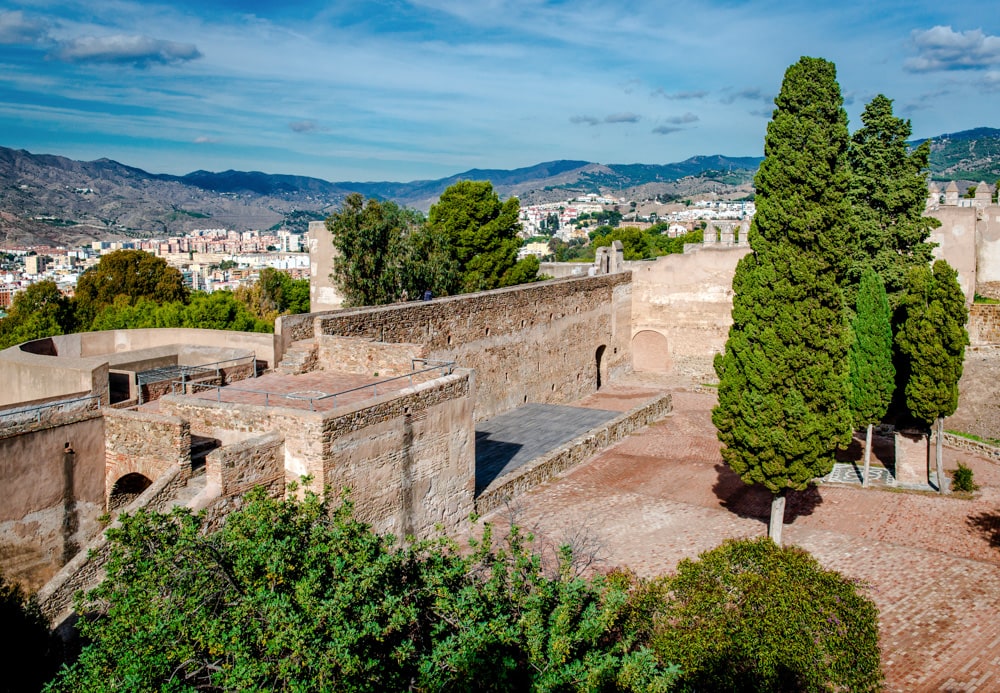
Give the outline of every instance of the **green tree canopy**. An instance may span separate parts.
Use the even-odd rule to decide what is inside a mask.
[[[923,215],[927,196],[927,175],[930,149],[927,140],[911,151],[909,144],[911,133],[910,121],[893,116],[892,100],[879,94],[866,107],[861,117],[863,125],[852,136],[849,151],[851,178],[850,196],[856,237],[848,287],[850,304],[865,267],[873,268],[883,279],[891,308],[895,310],[900,305],[906,286],[906,278],[910,268],[929,265],[933,244],[927,242],[931,230],[939,225],[938,220]]]
[[[518,233],[521,229],[519,218],[519,201],[513,197],[502,203],[489,181],[459,181],[444,191],[436,204],[431,207],[428,218],[428,228],[439,237],[446,240],[459,267],[459,291],[464,292],[479,291],[513,285],[533,279],[538,269],[538,258],[528,257],[518,262],[517,254],[521,244]]]
[[[259,319],[272,325],[279,315],[305,313],[309,312],[309,279],[294,280],[288,273],[267,266],[261,270],[257,281],[251,285],[238,287],[233,293],[236,299],[245,305],[249,312]]]
[[[680,690],[743,693],[781,691],[879,691],[883,682],[879,652],[878,609],[850,580],[823,568],[806,552],[797,548],[780,548],[767,539],[737,541],[729,540],[695,560],[685,559],[668,582],[669,598],[651,644],[659,656],[681,664]]]
[[[880,422],[892,401],[895,384],[895,369],[893,365],[893,343],[890,307],[881,278],[872,268],[866,268],[862,274],[852,326],[852,338],[849,354],[851,393],[850,403],[854,425],[866,428],[863,485],[867,485],[873,425]]]
[[[183,282],[183,277],[179,270],[169,266],[165,260],[141,250],[118,250],[102,256],[97,265],[84,272],[79,278],[74,299],[75,308],[80,329],[87,330],[95,316],[102,308],[114,304],[119,295],[131,304],[143,299],[149,299],[161,303],[176,301],[186,302],[189,292]]]
[[[62,295],[54,281],[44,280],[33,284],[15,295],[8,316],[0,320],[0,350],[28,341],[65,333],[72,330],[73,322],[69,299]]]
[[[633,604],[637,582],[625,573],[586,580],[575,576],[567,559],[558,576],[548,578],[516,530],[504,545],[494,545],[489,531],[468,553],[443,540],[400,546],[392,536],[378,536],[352,517],[349,504],[332,510],[315,495],[307,494],[303,501],[270,499],[258,491],[215,532],[206,530],[203,518],[177,508],[170,516],[140,511],[108,533],[112,548],[105,581],[81,603],[81,631],[90,643],[77,661],[50,686],[51,691],[173,690],[394,691],[398,690],[521,691],[664,691],[676,677],[676,669],[658,663],[650,650],[642,646],[629,622],[643,614]]]
[[[851,437],[847,354],[849,335],[839,284],[847,269],[849,235],[845,220],[848,214],[847,123],[833,63],[806,56],[787,70],[765,140],[765,157],[755,179],[757,211],[748,238],[753,252],[740,260],[734,278],[733,322],[723,354],[716,357],[715,368],[720,379],[718,401],[713,417],[726,463],[747,483],[761,483],[774,493],[770,534],[779,544],[785,489],[800,489],[832,469],[836,449],[847,447]]]

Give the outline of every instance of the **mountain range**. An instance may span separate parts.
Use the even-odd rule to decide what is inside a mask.
[[[175,235],[196,228],[264,229],[277,228],[304,231],[309,221],[325,218],[350,191],[389,200],[426,211],[446,188],[458,180],[490,180],[502,197],[517,195],[524,204],[563,200],[586,192],[633,199],[680,199],[707,192],[734,195],[751,194],[753,176],[762,159],[756,157],[698,156],[673,164],[604,164],[575,160],[559,160],[511,170],[473,169],[443,179],[405,182],[331,182],[311,177],[235,171],[216,173],[200,170],[181,176],[154,174],[107,159],[85,162],[0,147],[0,241],[7,247],[30,244],[72,245],[94,240]],[[1000,129],[980,128],[931,138],[931,174],[937,180],[994,181],[1000,176]]]

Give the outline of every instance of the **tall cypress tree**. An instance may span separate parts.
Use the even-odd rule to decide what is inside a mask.
[[[849,305],[854,305],[854,295],[865,267],[872,267],[882,278],[891,308],[895,310],[901,305],[909,269],[930,264],[933,244],[927,242],[931,230],[941,224],[938,220],[923,215],[927,196],[927,175],[930,148],[928,140],[912,150],[908,142],[912,132],[910,121],[893,116],[892,100],[879,94],[865,108],[861,116],[862,126],[852,136],[849,148],[849,163],[851,171],[850,199],[856,240],[847,288]]]
[[[769,536],[780,545],[786,489],[801,489],[833,468],[835,450],[848,446],[851,436],[847,352],[850,338],[840,288],[850,260],[848,216],[847,120],[833,63],[805,56],[787,70],[765,140],[765,157],[755,179],[757,209],[748,238],[753,252],[740,260],[734,279],[733,321],[724,352],[716,357],[715,368],[720,379],[718,404],[712,413],[725,461],[747,484],[762,483],[773,493]]]
[[[873,269],[867,268],[862,275],[852,325],[852,340],[849,353],[851,392],[850,404],[855,427],[866,426],[863,485],[868,483],[873,425],[881,420],[890,405],[895,385],[895,370],[893,364],[893,344],[890,309],[884,286],[880,277]]]
[[[905,391],[907,406],[913,417],[928,424],[937,423],[936,448],[936,466],[939,492],[943,492],[943,418],[955,412],[958,401],[958,384],[962,374],[965,347],[970,341],[965,327],[968,317],[965,298],[957,279],[957,273],[945,260],[937,260],[932,269],[925,266],[914,268],[909,274],[908,289],[903,306],[904,320],[897,335],[898,346],[907,359],[908,375]]]

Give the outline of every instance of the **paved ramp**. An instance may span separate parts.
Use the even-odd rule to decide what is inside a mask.
[[[618,416],[622,412],[570,406],[545,404],[526,404],[512,411],[479,423],[476,427],[476,485],[477,493],[488,486],[495,479],[511,472],[528,462],[556,449],[580,435]]]

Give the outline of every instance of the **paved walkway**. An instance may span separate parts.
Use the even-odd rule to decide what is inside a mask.
[[[529,403],[476,425],[476,486],[477,492],[485,488],[498,477],[511,472],[524,464],[553,450],[591,429],[619,415],[618,411],[559,405]]]
[[[954,468],[959,460],[969,465],[983,489],[972,501],[923,493],[831,485],[789,495],[784,540],[808,549],[822,564],[864,582],[880,610],[881,641],[889,691],[1000,691],[1000,465],[964,452],[946,449],[946,469]],[[645,577],[671,572],[679,561],[715,547],[726,537],[766,536],[770,496],[765,490],[745,486],[722,462],[710,415],[714,394],[674,392],[674,413],[662,422],[641,431],[556,480],[516,500],[511,507],[496,511],[490,519],[501,524],[512,519],[537,535],[543,552],[566,542],[594,555],[602,568],[624,564]]]

